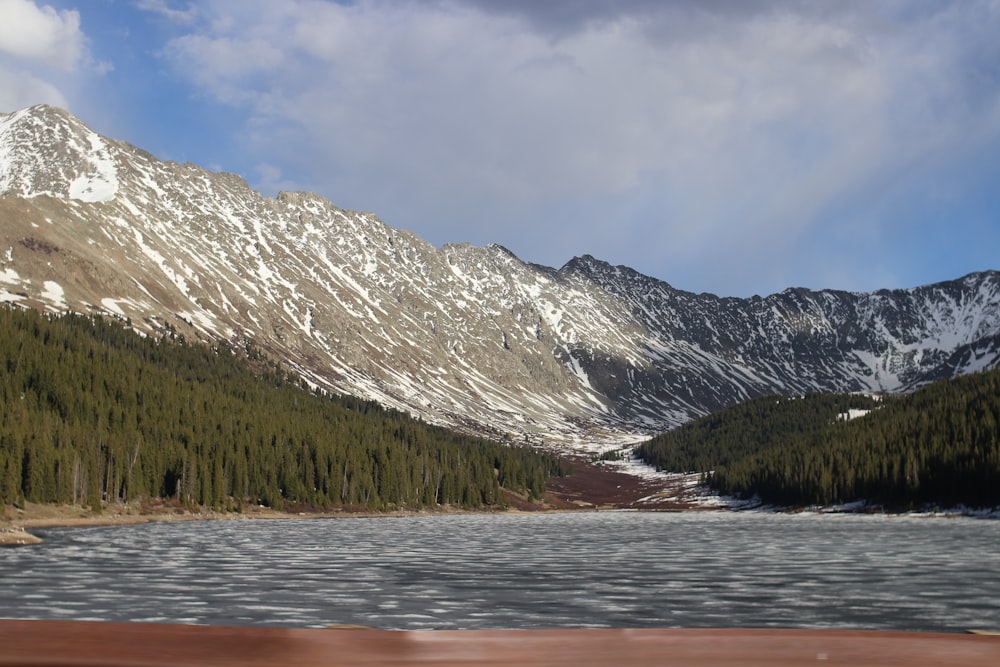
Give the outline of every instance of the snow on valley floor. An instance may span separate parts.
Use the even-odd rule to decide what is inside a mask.
[[[612,440],[603,447],[591,447],[585,451],[592,454],[612,452],[621,452],[623,459],[596,462],[599,467],[643,479],[651,489],[657,490],[635,501],[633,505],[645,509],[675,509],[684,506],[694,509],[757,509],[770,511],[783,509],[764,505],[757,498],[743,499],[718,494],[703,483],[703,472],[682,473],[658,471],[654,466],[648,465],[633,454],[639,443],[634,440]],[[864,500],[842,505],[813,509],[817,511],[850,512],[870,509]],[[853,409],[838,416],[838,419],[846,421],[864,416],[872,411]]]
[[[641,509],[675,509],[679,506],[687,506],[693,509],[727,509],[745,506],[746,502],[733,498],[720,496],[703,484],[702,473],[677,473],[658,471],[654,466],[648,465],[632,454],[631,449],[625,448],[625,459],[601,461],[594,463],[600,468],[636,477],[646,482],[653,492],[635,501],[634,505]]]
[[[862,499],[846,503],[826,506],[786,507],[765,504],[757,497],[745,499],[718,494],[703,483],[703,473],[678,473],[658,471],[653,466],[647,465],[631,453],[631,448],[625,448],[626,457],[620,460],[598,461],[593,464],[603,469],[636,477],[646,482],[648,493],[629,504],[631,508],[647,510],[676,510],[683,509],[706,510],[750,510],[762,512],[784,512],[791,511],[804,514],[859,513],[885,513],[884,508]],[[958,506],[954,507],[928,507],[903,512],[907,515],[928,517],[959,516],[1000,519],[1000,508],[973,508]]]

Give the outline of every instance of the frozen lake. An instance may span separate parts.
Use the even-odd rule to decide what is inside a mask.
[[[603,512],[535,515],[457,515],[381,518],[189,522],[37,531],[48,540],[39,546],[0,549],[0,617],[311,627],[356,623],[383,629],[447,629],[569,627],[771,627],[846,628],[951,631],[1000,626],[1000,521],[983,519],[800,514]]]

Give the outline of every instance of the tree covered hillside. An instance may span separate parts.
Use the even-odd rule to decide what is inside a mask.
[[[325,508],[346,505],[380,508],[457,504],[469,507],[503,504],[502,487],[539,496],[549,475],[560,472],[556,458],[527,448],[510,447],[455,434],[361,400],[311,393],[250,349],[237,354],[225,347],[211,348],[169,334],[157,339],[142,337],[118,322],[73,314],[53,318],[15,308],[0,309],[0,502],[74,502],[98,507],[102,501],[129,501],[140,498],[175,498],[182,502],[222,508],[238,508],[244,501],[280,508],[289,503]]]
[[[931,384],[909,395],[876,399],[857,395],[808,395],[796,398],[771,396],[755,399],[695,421],[648,441],[638,448],[637,455],[660,469],[675,471],[710,471],[708,483],[721,493],[742,496],[758,495],[765,502],[785,505],[836,504],[862,499],[900,509],[928,504],[991,507],[1000,505],[1000,369]],[[850,421],[838,417],[852,408],[876,410]]]

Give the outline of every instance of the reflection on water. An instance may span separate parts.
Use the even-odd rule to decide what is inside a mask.
[[[819,627],[958,631],[1000,624],[1000,520],[839,515],[724,513],[679,514],[606,512],[539,515],[458,515],[363,519],[192,522],[45,530],[46,544],[0,550],[0,617],[308,627],[337,623],[366,625],[383,629],[583,627]]]

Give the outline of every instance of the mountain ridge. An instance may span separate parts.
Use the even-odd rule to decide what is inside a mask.
[[[767,296],[744,299],[681,291],[658,279],[583,254],[557,269],[524,262],[502,246],[432,245],[410,232],[388,226],[373,214],[341,209],[317,194],[299,192],[260,196],[240,176],[159,160],[142,149],[98,135],[66,111],[38,105],[0,118],[0,298],[34,308],[111,313],[150,333],[171,325],[205,340],[251,341],[316,387],[374,400],[433,422],[472,432],[587,452],[635,441],[734,402],[762,394],[814,391],[907,391],[937,379],[996,366],[1000,360],[1000,273],[988,270],[934,285],[866,293],[792,288]]]

